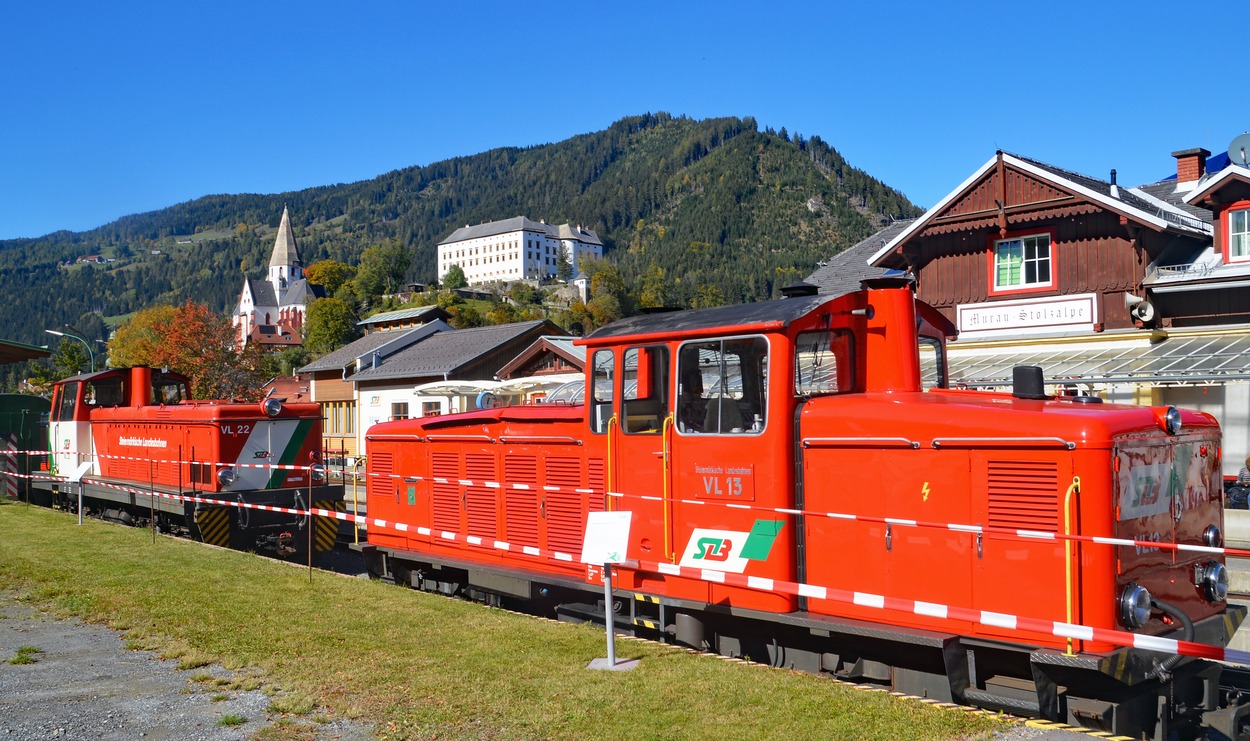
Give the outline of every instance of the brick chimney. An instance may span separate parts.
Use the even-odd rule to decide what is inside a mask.
[[[1177,159],[1177,176],[1178,183],[1195,182],[1205,174],[1206,161],[1211,152],[1203,148],[1194,148],[1172,152],[1172,156]]]

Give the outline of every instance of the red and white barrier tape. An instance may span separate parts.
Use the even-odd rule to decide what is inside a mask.
[[[909,519],[773,507],[712,500],[678,499],[575,487],[495,482],[432,476],[366,473],[365,478],[383,478],[413,483],[427,481],[437,484],[523,491],[572,493],[659,502],[680,503],[686,505],[715,506],[785,515],[795,515],[927,529],[945,530],[1025,540],[1047,540],[1059,542],[1078,542],[1169,551],[1202,553],[1250,558],[1250,550],[1204,545],[1170,543],[1103,536],[1071,534],[1037,530],[1000,528],[976,524],[946,523]],[[195,463],[204,465],[301,470],[309,470],[310,466],[285,466],[274,464],[241,464],[194,461],[159,460],[154,462],[180,464]],[[47,455],[48,451],[20,451]],[[124,458],[128,460],[149,461],[145,458]]]
[[[1006,630],[1098,642],[1171,654],[1250,665],[1250,652],[1180,640],[1048,620],[814,585],[655,562],[633,561],[621,566],[630,569],[773,593],[839,602],[865,607],[966,622]],[[573,554],[530,546],[518,546],[508,542],[321,508],[298,509],[156,492],[92,480],[90,483],[130,492],[179,500],[308,516],[313,515],[366,524],[371,528],[384,528],[511,553],[566,563],[578,561]],[[30,478],[51,478],[31,474]]]
[[[631,561],[621,566],[630,569],[779,594],[826,600],[876,609],[904,612],[922,616],[969,622],[988,627],[1087,641],[1096,641],[1171,654],[1250,665],[1250,652],[1180,640],[1008,614],[807,584],[655,562]],[[577,561],[571,554],[528,546],[517,547],[510,543],[425,527],[368,518],[369,527],[390,527],[400,531],[514,553],[566,562]]]

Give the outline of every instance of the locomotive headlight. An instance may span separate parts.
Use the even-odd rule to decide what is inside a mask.
[[[1221,563],[1213,561],[1202,566],[1200,580],[1201,586],[1207,599],[1212,602],[1222,602],[1227,599],[1229,588],[1229,576],[1227,568]]]
[[[310,467],[310,476],[313,481],[318,482],[323,482],[326,478],[326,474],[325,467],[320,464],[315,464]]]
[[[1219,527],[1213,524],[1204,529],[1203,534],[1203,542],[1209,547],[1218,548],[1223,546],[1223,538]]]
[[[1151,609],[1151,595],[1147,589],[1135,583],[1130,583],[1123,590],[1119,598],[1119,610],[1121,623],[1131,630],[1141,629],[1149,620]]]
[[[281,413],[283,409],[281,401],[275,398],[269,398],[263,402],[262,407],[266,415],[270,417],[275,417]]]
[[[237,472],[232,468],[222,468],[217,471],[217,482],[223,487],[228,487],[234,484],[237,479]]]
[[[1182,423],[1180,410],[1175,407],[1168,407],[1165,416],[1165,423],[1166,431],[1172,435],[1176,435],[1181,431]]]

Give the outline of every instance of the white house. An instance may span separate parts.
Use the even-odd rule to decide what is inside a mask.
[[[460,265],[469,284],[481,284],[496,281],[539,280],[556,275],[562,254],[570,262],[573,275],[578,272],[581,261],[587,257],[602,258],[603,244],[596,233],[579,225],[550,225],[542,220],[536,222],[522,216],[458,229],[438,244],[438,274],[441,281],[453,265]]]

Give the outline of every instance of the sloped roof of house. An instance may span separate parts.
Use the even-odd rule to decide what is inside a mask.
[[[1210,223],[1196,217],[1182,209],[1136,189],[1113,186],[1110,182],[1077,173],[1035,160],[1005,152],[998,152],[940,201],[869,257],[868,262],[875,265],[892,253],[896,247],[929,224],[997,165],[1000,156],[1005,164],[1085,198],[1101,207],[1158,230],[1209,238],[1212,232]]]
[[[867,279],[876,278],[897,271],[871,265],[867,262],[869,257],[909,226],[915,219],[907,219],[894,222],[849,248],[829,258],[827,262],[806,278],[806,282],[817,286],[822,294],[841,295],[859,290],[861,282]]]
[[[254,307],[274,307],[278,306],[277,298],[272,284],[267,280],[257,280],[244,278],[251,291]]]
[[[286,306],[302,304],[309,299],[326,298],[325,289],[302,278],[291,282],[283,293],[281,305]]]
[[[440,318],[444,320],[450,318],[446,311],[436,305],[425,306],[378,313],[357,322],[358,326],[370,326],[390,322],[402,321],[406,319],[418,318],[428,314],[430,319]]]
[[[1192,190],[1185,194],[1184,201],[1188,204],[1197,203],[1209,194],[1231,181],[1250,182],[1250,168],[1239,165],[1230,164],[1217,173],[1209,173],[1200,180]]]
[[[282,324],[262,324],[253,325],[249,333],[249,342],[257,342],[266,347],[296,346],[302,344],[302,339],[299,333],[292,328]]]
[[[389,357],[378,367],[361,371],[353,377],[357,381],[409,378],[417,379],[454,373],[462,368],[510,343],[527,340],[537,335],[559,333],[559,328],[547,320],[532,321],[465,329],[438,333]]]
[[[453,330],[444,322],[439,320],[416,327],[373,332],[329,353],[299,369],[300,373],[335,370],[341,370],[356,363],[358,359],[370,357],[376,352],[381,360],[435,333]]]

